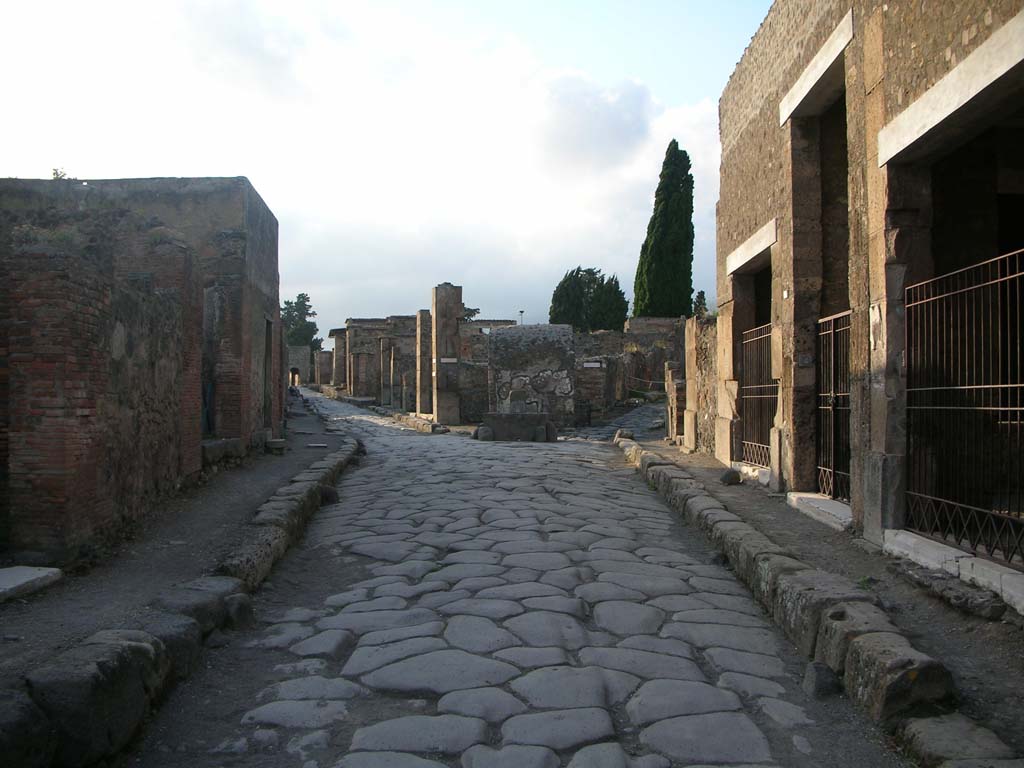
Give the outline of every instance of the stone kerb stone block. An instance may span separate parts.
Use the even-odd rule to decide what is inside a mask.
[[[493,435],[492,439],[496,441],[527,442],[555,442],[557,438],[557,428],[550,420],[548,413],[486,413],[484,417],[482,427],[486,427]]]
[[[844,685],[848,695],[877,721],[888,721],[919,703],[936,702],[949,698],[954,692],[952,677],[949,672],[940,662],[913,648],[905,637],[898,634],[881,632],[861,635],[850,641],[845,663]]]
[[[243,582],[239,579],[227,576],[211,576],[194,580],[162,592],[155,601],[155,606],[162,609],[191,617],[197,621],[204,636],[223,624],[226,616],[225,597],[243,591]]]
[[[756,600],[762,604],[769,612],[773,611],[775,592],[779,580],[783,575],[796,573],[800,571],[811,570],[810,566],[792,557],[776,554],[766,554],[755,558],[750,586]]]
[[[963,715],[955,713],[935,717],[909,719],[903,727],[900,736],[906,747],[923,766],[948,765],[950,760],[963,761],[973,761],[965,764],[980,768],[999,765],[1015,757],[1013,750],[994,734]],[[1019,764],[1024,761],[1013,760]]]
[[[73,767],[88,765],[117,752],[128,743],[144,719],[153,700],[160,695],[167,680],[170,664],[162,642],[145,632],[124,630],[96,634],[82,644],[62,653],[46,664],[28,673],[25,680],[29,695],[53,725],[57,734],[54,762],[59,765]]]
[[[875,632],[898,633],[898,629],[892,623],[885,612],[878,607],[869,603],[854,602],[836,604],[823,613],[817,639],[814,656],[815,660],[826,664],[835,672],[840,675],[844,673],[847,653],[852,640],[861,635]]]
[[[0,690],[0,753],[6,764],[18,768],[45,768],[50,765],[56,745],[54,728],[44,713],[31,699],[28,695],[17,689]]]
[[[773,615],[776,622],[804,656],[813,658],[822,614],[828,607],[843,602],[878,602],[875,596],[860,589],[846,579],[820,570],[813,569],[780,575],[774,592]]]

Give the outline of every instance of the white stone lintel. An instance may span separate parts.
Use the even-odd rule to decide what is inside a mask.
[[[726,257],[726,265],[727,275],[742,271],[751,271],[762,266],[764,262],[769,260],[766,256],[771,246],[777,242],[777,228],[776,219],[773,218]]]
[[[820,114],[845,88],[845,77],[843,53],[854,36],[852,9],[844,17],[803,71],[795,83],[781,100],[779,104],[779,124],[783,126],[790,117]]]
[[[985,90],[1024,61],[1024,11],[1021,11],[995,32],[943,77],[878,132],[878,164],[880,168],[910,149],[932,131],[966,107]]]

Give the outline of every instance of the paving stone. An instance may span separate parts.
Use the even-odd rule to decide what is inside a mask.
[[[351,603],[362,601],[368,598],[371,589],[365,588],[350,590],[330,596],[324,600],[325,605],[336,608],[343,607]],[[304,621],[307,619],[299,619],[299,621]]]
[[[667,759],[659,755],[650,755],[639,757],[630,757],[618,743],[606,743],[587,746],[575,753],[567,768],[669,768],[670,763]]]
[[[362,635],[358,643],[359,647],[395,642],[415,637],[439,636],[443,632],[445,625],[442,621],[433,621],[408,627],[375,631]]]
[[[740,612],[718,609],[698,609],[694,610],[685,610],[677,612],[672,615],[672,620],[685,624],[705,624],[722,625],[752,628],[765,628],[770,626],[763,618]]]
[[[509,686],[521,697],[534,707],[555,709],[593,706],[609,708],[625,700],[641,682],[639,678],[624,672],[596,667],[547,667],[538,669],[512,681]]]
[[[1014,751],[993,733],[961,714],[956,713],[941,716],[910,719],[903,726],[902,735],[909,751],[924,765],[936,765],[943,761],[970,759],[1008,760],[1015,757]]]
[[[396,752],[366,752],[362,753],[351,753],[343,757],[333,768],[447,768],[444,764],[431,760],[424,759],[414,755]]]
[[[609,644],[613,638],[602,633],[596,633],[589,630],[577,619],[567,614],[543,611],[532,611],[505,621],[504,626],[528,645],[539,647],[553,646],[571,650],[575,650],[590,644]]]
[[[273,624],[262,638],[252,641],[248,645],[252,647],[266,648],[271,649],[288,647],[313,635],[316,630],[306,625],[297,623]]]
[[[340,613],[344,614],[349,613],[364,612],[382,610],[400,610],[407,607],[407,602],[404,598],[396,596],[382,596],[370,600],[354,602],[347,605],[341,609]]]
[[[493,576],[487,577],[471,577],[459,580],[450,587],[454,591],[466,591],[471,593],[475,593],[485,588],[505,585],[509,583],[504,574],[500,577]]]
[[[522,644],[517,637],[508,631],[499,627],[492,621],[484,617],[459,615],[451,618],[445,631],[444,638],[450,645],[470,652],[486,654],[505,648]]]
[[[337,720],[345,719],[347,708],[345,702],[333,700],[282,700],[268,703],[249,711],[241,719],[242,725],[266,725],[290,728],[322,728]]]
[[[563,750],[612,736],[614,732],[613,724],[607,712],[599,708],[576,708],[515,716],[505,722],[501,730],[503,743],[544,746],[554,750]]]
[[[600,581],[612,583],[640,592],[649,597],[655,597],[672,594],[685,594],[694,591],[687,583],[679,579],[659,577],[650,577],[627,573],[611,572],[604,572],[599,577]]]
[[[441,613],[449,615],[462,614],[472,615],[499,620],[524,613],[524,609],[519,603],[509,600],[466,598],[445,604],[438,609]]]
[[[522,582],[524,583],[511,584],[486,588],[476,593],[476,598],[519,600],[536,597],[559,596],[566,596],[565,590],[555,586],[538,582]]]
[[[740,596],[709,593],[696,593],[692,596],[714,607],[764,618],[766,613],[750,596]],[[687,608],[679,608],[678,610],[687,610]]]
[[[532,553],[513,554],[505,556],[502,561],[502,565],[509,567],[522,567],[540,571],[556,570],[569,567],[573,564],[565,554],[557,552],[536,552]]]
[[[437,637],[418,637],[387,644],[362,646],[357,648],[351,655],[342,670],[342,674],[351,677],[361,675],[404,658],[446,648],[448,643]]]
[[[570,567],[547,572],[540,580],[541,582],[554,585],[567,590],[572,590],[581,584],[592,581],[594,577],[594,571],[586,567]]]
[[[735,672],[725,672],[719,676],[717,686],[737,692],[746,697],[752,698],[759,696],[777,697],[785,694],[785,688],[775,681],[751,675]]]
[[[462,755],[461,764],[462,768],[558,768],[560,762],[557,755],[552,751],[544,747],[526,746],[507,746],[499,750],[483,745],[477,745],[472,747]]]
[[[580,618],[585,618],[587,611],[586,605],[581,599],[564,596],[547,596],[541,597],[528,598],[522,601],[523,606],[529,609],[550,611],[564,613]]]
[[[422,596],[418,602],[418,607],[422,608],[435,609],[452,602],[463,599],[469,598],[473,595],[471,591],[463,589],[454,589],[450,590],[436,592]],[[445,582],[426,582],[442,585],[446,586]]]
[[[450,692],[444,695],[438,702],[438,712],[449,713],[481,718],[492,723],[500,723],[512,716],[527,712],[527,707],[518,698],[499,688],[490,687]]]
[[[318,675],[326,669],[327,665],[326,661],[319,659],[306,659],[296,662],[276,665],[272,668],[274,672],[283,675],[294,675],[298,674],[313,675]]]
[[[604,601],[623,600],[636,600],[643,601],[646,597],[642,592],[606,582],[596,582],[579,586],[575,589],[574,594],[592,604]]]
[[[561,648],[547,647],[519,647],[502,650],[492,654],[497,658],[510,662],[524,668],[533,668],[569,664],[570,658],[566,651]]]
[[[741,584],[734,580],[709,578],[701,576],[696,576],[690,579],[690,584],[696,591],[745,597],[749,597],[749,591]]]
[[[408,561],[391,565],[373,567],[372,572],[379,575],[404,575],[417,580],[437,567],[434,562],[418,561]]]
[[[313,656],[326,657],[338,660],[354,642],[353,634],[345,630],[325,630],[293,645],[288,649],[291,653],[304,657]]]
[[[491,551],[503,554],[518,554],[551,553],[565,552],[574,550],[578,547],[572,543],[554,540],[547,541],[524,541],[502,542],[494,545]]]
[[[785,677],[784,665],[778,657],[761,654],[749,653],[727,648],[709,648],[704,651],[705,656],[715,669],[721,672],[737,672],[764,678]]]
[[[654,637],[649,635],[635,635],[618,642],[617,647],[649,651],[656,653],[673,655],[692,659],[694,655],[693,649],[686,643],[678,639]]]
[[[676,717],[660,721],[644,729],[640,735],[640,743],[670,758],[687,764],[705,762],[710,763],[767,762],[772,759],[768,741],[747,716],[735,711]]]
[[[680,639],[699,648],[718,647],[768,655],[776,654],[778,648],[778,638],[772,630],[709,624],[689,624],[670,622],[662,628],[661,635]]]
[[[468,551],[454,552],[446,556],[441,562],[446,565],[465,563],[480,563],[493,565],[498,564],[502,559],[502,555],[495,551],[478,551],[466,550]]]
[[[646,725],[653,722],[677,716],[739,710],[742,706],[740,700],[735,694],[704,683],[688,681],[662,679],[645,682],[629,700],[626,706],[626,712],[632,722],[637,725]]]
[[[355,750],[378,750],[389,751],[396,750],[452,754],[460,753],[474,744],[482,742],[486,737],[486,723],[482,719],[455,715],[424,716],[414,715],[384,721],[358,729],[353,736],[351,748]]]
[[[273,614],[265,620],[265,623],[275,624],[282,623],[300,623],[312,621],[328,615],[328,611],[324,610],[317,610],[301,607],[296,607],[284,611]]]
[[[360,540],[349,548],[350,553],[384,561],[399,562],[405,559],[418,548],[418,544],[409,542],[392,541],[388,542],[376,542]]]
[[[581,664],[601,666],[610,669],[618,669],[647,679],[660,678],[705,682],[706,678],[697,665],[692,661],[676,656],[627,648],[597,648],[589,647],[581,649],[578,655]]]
[[[428,581],[445,581],[452,583],[468,578],[489,577],[494,577],[503,573],[506,569],[502,566],[476,563],[464,563],[446,566],[426,575],[424,579]]]
[[[272,698],[281,700],[330,699],[344,700],[368,694],[368,690],[362,686],[347,680],[339,678],[324,678],[320,674],[283,681],[270,686],[260,693],[260,699]]]
[[[814,721],[808,718],[804,709],[796,705],[781,700],[777,698],[761,698],[757,700],[757,707],[779,725],[785,728],[793,728],[797,726],[811,725]]]
[[[437,614],[431,610],[419,608],[414,609],[373,611],[351,614],[342,614],[322,619],[316,623],[319,629],[345,629],[358,634],[386,629],[418,625],[437,619]]]
[[[593,618],[596,626],[618,635],[649,634],[657,632],[665,617],[665,613],[656,608],[626,601],[605,601],[597,604],[593,610]]]
[[[480,657],[455,649],[435,651],[399,661],[371,672],[362,678],[363,683],[377,689],[399,691],[430,691],[436,694],[441,694],[456,690],[499,685],[520,674],[519,669],[508,663]]]
[[[647,604],[658,608],[670,613],[692,610],[699,610],[711,608],[711,604],[701,597],[691,594],[685,595],[665,595],[649,600]]]
[[[427,593],[446,590],[448,586],[443,582],[422,582],[418,584],[394,584],[384,585],[375,589],[373,594],[377,597],[394,596],[409,599],[419,597]]]

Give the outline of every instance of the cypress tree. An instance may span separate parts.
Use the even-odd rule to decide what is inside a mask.
[[[693,210],[693,180],[689,155],[672,139],[667,149],[656,192],[653,212],[641,250],[634,285],[634,317],[663,317],[688,316],[692,314]]]

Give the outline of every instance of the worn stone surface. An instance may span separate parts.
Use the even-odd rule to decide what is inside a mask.
[[[974,759],[1003,760],[1015,758],[1014,752],[993,733],[959,713],[934,717],[910,719],[902,728],[902,739],[906,747],[923,765],[930,766],[950,760]]]

